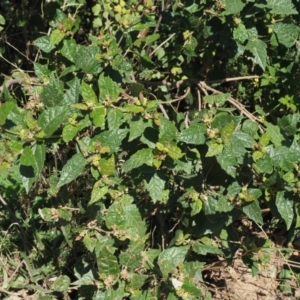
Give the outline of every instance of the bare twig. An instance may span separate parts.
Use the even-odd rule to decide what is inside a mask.
[[[187,96],[190,92],[190,88],[188,88],[185,93],[186,94],[184,94],[181,96],[177,98],[170,100],[166,101],[162,101],[159,103],[164,104],[168,104],[180,101],[187,97]]]
[[[8,88],[13,85],[17,84],[21,84],[23,83],[25,79],[23,78],[19,79],[11,79],[5,82],[6,83],[2,86],[0,88],[0,92],[2,92],[4,88],[4,86],[7,88]]]
[[[164,41],[159,45],[151,52],[149,56],[151,57],[153,54],[165,44],[173,37],[174,37],[176,33],[172,33],[174,34],[170,34],[172,35],[170,36]]]

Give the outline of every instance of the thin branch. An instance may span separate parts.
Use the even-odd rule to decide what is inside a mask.
[[[149,56],[151,57],[153,54],[165,44],[174,36],[175,36],[176,33],[173,33],[173,34],[159,45],[151,52]]]
[[[190,88],[188,88],[186,92],[181,96],[177,98],[170,100],[166,101],[162,101],[159,103],[164,104],[168,104],[180,101],[187,97],[187,96],[190,92]]]

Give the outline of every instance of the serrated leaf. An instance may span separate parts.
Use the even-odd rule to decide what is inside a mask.
[[[85,158],[79,153],[77,153],[70,158],[64,166],[61,172],[59,181],[56,187],[60,187],[64,185],[69,183],[74,180],[80,175],[82,174],[85,168],[86,162]]]
[[[109,275],[116,279],[119,274],[120,270],[119,265],[117,259],[117,257],[111,253],[107,247],[104,247],[101,252],[98,258],[97,257],[97,262],[98,270],[100,274],[100,278],[103,273],[103,276],[107,276]]]
[[[280,191],[278,192],[277,193],[275,203],[278,211],[281,216],[285,222],[286,224],[287,230],[289,230],[292,224],[294,218],[293,201],[285,197],[285,193],[284,191]]]
[[[156,202],[161,200],[162,191],[164,190],[165,186],[165,177],[163,173],[161,172],[156,172],[158,173],[154,173],[154,174],[149,182],[150,183],[146,183],[146,188],[153,202],[156,203]]]
[[[77,127],[69,124],[67,125],[63,128],[62,137],[64,141],[64,142],[68,142],[72,140],[73,140],[73,139],[77,134],[79,130]]]
[[[125,171],[123,172],[128,172],[135,168],[137,168],[143,165],[144,164],[151,166],[152,166],[153,158],[152,149],[143,149],[139,150],[135,153],[123,164],[122,169]]]
[[[254,63],[258,64],[263,70],[265,70],[267,63],[267,46],[265,42],[261,40],[257,39],[255,39],[249,41],[246,47],[254,56],[252,59]]]
[[[279,147],[284,139],[281,133],[280,134],[280,129],[279,127],[267,122],[265,122],[265,124],[267,128],[267,132],[269,135],[272,142],[274,143],[275,147]]]
[[[101,51],[99,47],[93,46],[88,47],[84,46],[78,46],[77,44],[77,50],[75,54],[75,60],[74,58],[76,68],[80,69],[84,72],[88,74],[99,74],[103,69],[102,62],[100,59],[96,59],[96,55],[100,53]]]
[[[71,105],[77,103],[79,99],[80,85],[79,79],[75,77],[72,81],[68,82],[69,89],[68,89],[66,93],[64,93],[62,105]]]
[[[235,154],[232,149],[231,147],[225,147],[222,153],[217,156],[217,160],[221,167],[226,173],[234,178],[235,178],[236,174],[236,167],[235,167],[237,164],[235,156]]]
[[[128,141],[130,142],[131,141],[138,137],[140,137],[144,132],[146,128],[150,126],[150,124],[149,122],[145,122],[144,119],[140,119],[137,121],[130,122],[129,127],[130,125],[130,132]]]
[[[289,136],[294,136],[296,133],[298,129],[297,127],[299,120],[299,115],[295,114],[291,115],[284,116],[280,119],[278,121],[278,125],[283,132]]]
[[[109,176],[114,174],[116,170],[115,169],[115,159],[113,154],[110,158],[100,159],[99,166],[100,170],[100,174]]]
[[[258,201],[256,200],[250,203],[245,205],[242,209],[245,214],[252,220],[259,224],[263,224],[263,220],[260,207]]]
[[[4,103],[0,106],[0,126],[4,125],[9,114],[14,107],[16,107],[16,103],[12,102],[13,101],[9,101]]]
[[[126,107],[124,108],[126,112],[139,113],[141,113],[145,111],[145,110],[142,106],[132,105],[126,105],[128,106],[124,106]]]
[[[55,47],[50,41],[50,36],[45,36],[38,38],[32,43],[35,45],[41,50],[46,53],[50,53]]]
[[[175,268],[181,263],[185,260],[185,257],[190,247],[191,246],[181,246],[179,247],[173,247],[164,250],[159,254],[157,263],[162,273],[164,278],[166,278],[170,272],[172,272],[174,268]]]
[[[47,137],[51,136],[59,127],[64,121],[69,109],[70,108],[62,106],[58,106],[56,107],[52,107],[42,112],[38,119],[38,124],[42,129],[46,136]]]
[[[64,97],[63,90],[63,86],[59,79],[52,73],[50,77],[49,82],[46,86],[44,86],[41,96],[46,106],[51,107],[62,105]]]
[[[98,181],[94,184],[91,195],[91,198],[88,204],[89,205],[90,205],[102,199],[105,194],[107,194],[108,190],[108,186],[103,186],[103,183],[101,179],[100,181]]]
[[[271,174],[273,171],[273,164],[271,158],[269,154],[265,153],[262,158],[257,160],[255,165],[258,173],[262,173]]]
[[[51,32],[50,37],[50,43],[53,45],[55,45],[59,43],[64,37],[64,33],[59,30],[60,29],[55,29]]]
[[[171,121],[165,118],[160,118],[159,137],[159,139],[162,144],[166,144],[168,142],[172,142],[170,141],[176,140],[177,133],[177,129],[174,123],[174,122]]]
[[[298,26],[297,26],[293,24],[281,23],[282,22],[272,25],[271,27],[275,33],[279,43],[280,43],[288,48],[292,47],[296,42],[299,36],[299,31]]]
[[[225,5],[226,15],[233,14],[239,14],[243,9],[245,5],[241,0],[225,0]]]
[[[84,101],[88,101],[94,103],[94,104],[98,103],[98,100],[96,95],[93,89],[87,84],[83,81],[82,82],[80,87],[82,98],[83,96]]]
[[[200,145],[204,144],[206,140],[205,137],[206,132],[207,130],[205,125],[201,123],[194,123],[190,125],[190,127],[180,132],[177,138],[178,141],[184,142],[189,144]]]
[[[116,130],[107,130],[102,133],[98,135],[93,138],[93,141],[98,141],[100,142],[102,146],[107,146],[110,148],[111,152],[116,152],[116,151],[123,141],[127,135],[128,131],[128,129],[120,129]]]
[[[120,91],[118,84],[114,82],[111,78],[102,76],[100,76],[98,81],[98,85],[100,93],[100,97],[102,101],[115,101],[118,99]]]
[[[70,286],[71,281],[69,277],[65,275],[61,275],[55,280],[52,286],[52,289],[58,292],[60,292],[67,291],[69,288],[69,284]]]
[[[205,156],[206,157],[212,157],[217,155],[221,153],[222,153],[223,149],[224,146],[221,144],[214,143],[210,144],[207,152]]]
[[[271,13],[273,14],[284,15],[298,14],[297,10],[296,10],[294,5],[291,0],[267,0],[267,7],[271,9]]]
[[[90,115],[92,119],[93,124],[97,127],[102,128],[104,126],[105,122],[106,112],[106,108],[102,107],[98,108],[95,108],[90,114]]]
[[[170,147],[168,152],[168,156],[175,160],[178,160],[179,159],[184,155],[179,147],[173,145],[171,146]]]
[[[242,142],[243,146],[243,147],[251,149],[255,143],[255,140],[248,134],[242,131],[235,131],[232,136],[232,142],[233,146],[235,145],[236,141],[238,141]]]
[[[77,50],[77,45],[75,40],[73,39],[69,39],[71,40],[64,40],[63,42],[63,46],[61,50],[61,54],[66,58],[72,62],[74,62],[75,55]]]
[[[124,115],[121,110],[115,109],[110,109],[107,114],[107,120],[108,126],[110,130],[118,129],[123,122]]]

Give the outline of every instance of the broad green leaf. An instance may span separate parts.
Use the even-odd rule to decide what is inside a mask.
[[[229,140],[233,134],[233,133],[235,129],[235,125],[233,119],[232,121],[223,127],[221,131],[221,137],[224,142],[228,143]]]
[[[51,107],[57,106],[63,104],[64,97],[63,90],[63,83],[52,73],[49,79],[49,83],[45,86],[44,87],[41,96],[46,106]]]
[[[227,15],[232,14],[239,14],[243,9],[245,5],[242,1],[243,0],[225,0],[225,7],[226,13]]]
[[[75,40],[73,39],[69,39],[71,40],[64,40],[63,42],[63,46],[61,50],[61,54],[66,58],[72,62],[74,62],[75,55],[77,50],[77,45]]]
[[[232,149],[231,147],[225,147],[222,153],[217,156],[217,160],[221,167],[226,173],[234,178],[235,178],[236,174],[236,166],[237,164],[235,154]]]
[[[221,250],[216,247],[212,245],[207,245],[203,244],[200,242],[193,244],[193,251],[200,255],[214,254],[218,255],[222,255],[224,253]]]
[[[85,158],[79,153],[77,153],[70,158],[64,166],[61,172],[59,181],[56,187],[60,187],[71,182],[77,178],[78,176],[82,174],[85,168],[86,162]]]
[[[64,38],[65,34],[61,31],[59,29],[55,29],[51,32],[50,37],[50,44],[55,45],[56,45]]]
[[[270,155],[268,153],[264,153],[262,158],[257,160],[255,166],[257,168],[257,172],[259,173],[263,173],[270,174],[273,172],[273,164]]]
[[[33,41],[34,46],[35,45],[44,52],[46,53],[50,53],[55,47],[50,41],[50,36],[42,36],[44,37],[37,38],[37,39]]]
[[[160,118],[159,137],[159,139],[162,144],[166,144],[168,142],[172,142],[170,141],[176,140],[177,133],[177,129],[174,123],[174,122],[162,117],[163,118]]]
[[[22,154],[20,158],[20,164],[26,166],[34,166],[36,163],[36,161],[33,153],[30,147],[26,146],[23,150]]]
[[[124,107],[124,110],[127,112],[137,113],[141,113],[145,111],[144,107],[135,105],[128,105]]]
[[[150,183],[146,183],[146,188],[153,202],[156,203],[156,202],[161,200],[162,192],[164,190],[165,186],[165,177],[163,173],[161,172],[156,172],[158,173],[154,173],[149,182]]]
[[[52,286],[52,289],[58,292],[60,292],[67,291],[69,288],[69,284],[70,286],[71,281],[69,277],[65,275],[61,275],[55,280]]]
[[[90,205],[102,199],[108,191],[108,186],[103,186],[103,184],[102,180],[100,180],[95,183],[92,190],[91,198],[88,204],[89,205]]]
[[[267,63],[267,44],[263,41],[258,39],[254,39],[249,41],[246,47],[254,56],[252,59],[254,63],[258,64],[263,70],[265,70]]]
[[[106,175],[108,176],[112,175],[116,172],[115,159],[114,155],[113,155],[109,158],[101,158],[99,164],[100,172],[102,175]]]
[[[93,124],[97,127],[102,128],[104,126],[105,122],[106,112],[106,108],[102,107],[98,107],[100,108],[95,108],[90,114],[90,115],[92,119]]]
[[[170,147],[168,152],[168,156],[175,160],[178,160],[179,159],[184,155],[179,147],[173,145],[171,146]]]
[[[129,127],[130,125],[130,132],[128,141],[130,142],[131,141],[142,135],[147,127],[151,126],[151,124],[148,120],[148,122],[144,122],[146,121],[142,118],[137,121],[130,122]]]
[[[166,278],[173,270],[175,268],[181,263],[185,260],[186,255],[190,247],[191,246],[181,246],[179,247],[173,247],[164,250],[159,254],[157,263],[162,273],[164,278]]]
[[[119,260],[121,265],[125,266],[131,271],[137,268],[142,264],[144,255],[142,255],[145,248],[145,243],[143,240],[139,240],[135,242],[131,241],[126,251],[121,253],[119,256]]]
[[[62,137],[64,141],[64,142],[68,142],[72,140],[73,140],[73,139],[77,134],[79,130],[77,126],[74,126],[69,124],[67,125],[63,128]]]
[[[85,46],[81,46],[77,45],[77,52],[76,50],[74,61],[75,61],[75,65],[78,69],[82,69],[82,71],[88,74],[99,74],[102,70],[103,69],[101,60],[96,58],[97,54],[101,52],[100,48],[95,46],[88,46],[90,47]]]
[[[77,103],[79,99],[80,85],[79,79],[75,77],[72,81],[68,82],[69,89],[67,91],[64,95],[62,105],[69,105]]]
[[[298,14],[297,10],[296,10],[294,5],[291,0],[267,0],[267,7],[271,9],[271,13],[273,14],[284,15]]]
[[[152,166],[153,158],[152,149],[143,149],[139,150],[135,153],[128,159],[125,162],[122,167],[122,169],[125,171],[123,172],[128,172],[135,168],[137,168],[143,165],[144,164],[151,166]]]
[[[231,95],[228,93],[225,94],[207,95],[203,97],[203,100],[209,104],[213,105],[222,106]]]
[[[81,94],[85,102],[90,102],[94,104],[98,103],[98,100],[96,95],[93,89],[87,84],[83,81],[82,82],[80,87],[81,93]]]
[[[45,78],[49,77],[51,75],[51,71],[48,69],[48,65],[43,65],[38,63],[34,63],[34,70],[37,77],[42,80]]]
[[[236,28],[234,28],[233,32],[233,36],[234,40],[241,44],[243,44],[249,37],[248,32],[244,24],[242,23]],[[204,98],[205,100],[205,97]]]
[[[278,192],[277,193],[275,203],[278,211],[281,216],[285,222],[286,224],[287,230],[289,230],[293,221],[294,217],[293,201],[285,197],[285,193],[284,191],[280,191]]]
[[[280,134],[280,129],[279,127],[267,122],[265,122],[265,124],[267,128],[267,133],[269,133],[271,141],[274,143],[275,147],[279,147],[284,139],[281,133]]]
[[[205,156],[208,157],[212,157],[217,155],[221,153],[222,153],[223,149],[223,145],[221,144],[214,143],[210,144],[207,152]]]
[[[278,125],[283,132],[289,136],[294,136],[299,128],[297,128],[299,120],[299,115],[295,114],[291,115],[284,116],[280,119],[278,121]]]
[[[16,107],[16,103],[12,102],[13,101],[9,101],[7,102],[6,102],[0,106],[0,126],[4,125],[9,114],[14,107]]]
[[[104,247],[101,252],[98,258],[97,259],[98,271],[103,279],[110,275],[111,276],[115,279],[116,279],[119,274],[120,270],[119,265],[117,259],[117,257],[111,253],[107,247]]]
[[[111,101],[113,102],[117,100],[119,95],[120,91],[118,84],[114,82],[111,78],[102,76],[100,76],[98,81],[98,85],[100,93],[100,97],[102,101]]]
[[[260,207],[258,201],[256,200],[250,203],[243,206],[243,211],[246,215],[248,217],[252,220],[259,224],[263,224],[263,220]]]
[[[191,212],[191,216],[193,216],[199,213],[202,209],[203,203],[202,201],[198,199],[198,200],[195,201],[191,203],[190,202],[190,206],[192,210]]]
[[[65,120],[67,114],[70,108],[61,106],[55,106],[57,107],[52,107],[42,112],[38,119],[38,124],[42,129],[46,136],[47,137],[51,136],[59,127]]]
[[[95,136],[93,139],[93,141],[98,141],[100,142],[102,146],[107,146],[110,148],[111,152],[116,152],[120,145],[127,135],[128,131],[128,129],[120,129],[116,130],[109,130],[105,131],[100,134]]]
[[[249,148],[251,149],[255,143],[255,140],[248,134],[244,132],[237,130],[239,131],[235,131],[232,136],[232,141],[233,145],[233,147],[237,140],[238,141],[242,142],[242,143],[245,148]]]
[[[189,128],[186,129],[180,132],[177,138],[178,141],[184,142],[189,144],[200,145],[204,144],[206,140],[205,137],[206,132],[207,130],[205,125],[201,123],[192,123]]]
[[[110,109],[109,111],[108,109],[107,118],[108,126],[110,130],[118,129],[123,122],[124,115],[123,114],[121,111],[122,110],[114,109]]]
[[[292,47],[297,42],[299,35],[299,31],[298,27],[294,24],[289,24],[280,22],[271,26],[271,27],[275,33],[279,43],[283,45],[288,48]]]

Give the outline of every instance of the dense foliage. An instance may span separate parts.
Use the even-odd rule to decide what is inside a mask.
[[[299,99],[299,21],[300,3],[290,0],[245,1],[241,0],[162,1],[148,0],[96,0],[4,1],[0,3],[0,64],[2,72],[0,118],[0,199],[2,204],[0,249],[2,262],[0,294],[12,300],[35,294],[40,299],[210,299],[213,295],[203,272],[206,264],[223,260],[230,262],[239,250],[254,275],[270,258],[271,248],[280,247],[280,254],[289,260],[300,225],[300,192]],[[284,281],[296,275],[290,267],[277,275],[283,282],[278,288],[293,294],[294,290]]]

